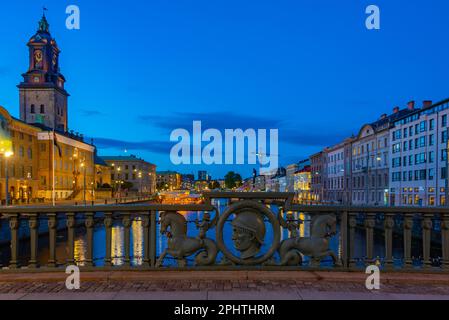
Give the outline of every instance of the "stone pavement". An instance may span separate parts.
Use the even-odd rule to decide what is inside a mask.
[[[57,273],[40,273],[0,274],[0,300],[16,300],[20,299],[59,300],[75,299],[92,300],[109,300],[113,299],[128,300],[298,300],[371,300],[380,299],[395,300],[399,299],[416,300],[432,299],[449,300],[449,274],[418,274],[394,273],[381,275],[381,290],[370,291],[365,288],[366,275],[362,273],[341,272],[253,271],[122,271],[109,272],[105,271],[81,272],[81,290],[70,291],[65,288],[65,275],[63,271]]]

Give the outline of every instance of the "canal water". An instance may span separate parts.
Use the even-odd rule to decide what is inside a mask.
[[[143,245],[144,241],[142,220],[136,217],[131,226],[131,264],[137,267],[143,263]],[[120,267],[124,262],[124,228],[121,221],[114,221],[112,229],[112,264]],[[94,229],[94,262],[96,266],[104,266],[105,248],[105,229],[100,218]],[[79,265],[83,266],[85,262],[87,247],[85,227],[80,226],[76,229],[75,246],[75,259]],[[58,263],[64,264],[68,256],[67,245],[67,233],[64,227],[66,221],[60,221],[60,229],[57,233],[57,241],[56,254]],[[8,240],[10,236],[7,224],[3,219],[0,231],[0,239],[3,243],[0,247],[0,263],[4,266],[8,265],[10,258],[10,253]],[[199,234],[194,221],[202,219],[202,212],[188,212],[184,214],[188,224],[188,236],[195,237]],[[39,238],[38,260],[41,265],[46,265],[48,258],[48,235],[43,234]],[[301,213],[295,213],[295,219],[299,219],[304,222],[300,225],[299,233],[301,237],[310,237],[311,216]],[[355,256],[361,258],[365,256],[365,234],[362,228],[356,230],[356,239]],[[30,247],[29,240],[23,238],[19,247],[20,265],[27,265],[30,254]],[[396,264],[400,264],[403,256],[402,237],[395,234],[393,242],[393,254],[396,259]],[[374,257],[383,257],[385,251],[383,234],[375,231],[375,238]],[[230,223],[226,223],[224,229],[224,240],[232,253],[239,256],[232,243],[232,229]],[[273,230],[270,223],[266,220],[266,233],[265,242],[261,249],[261,253],[266,252],[272,244]],[[160,225],[157,224],[157,257],[163,252],[167,244],[165,236],[160,236]],[[330,248],[340,256],[341,252],[339,226],[337,226],[337,235],[330,240]],[[419,259],[421,249],[421,241],[414,241],[412,255]],[[224,211],[228,202],[224,199],[217,200],[216,205],[220,212]],[[172,257],[168,256],[164,261],[164,266],[172,266],[177,265]],[[281,240],[289,239],[289,232],[281,227]],[[215,239],[215,228],[207,232],[207,238]],[[321,262],[323,266],[331,266],[331,261],[329,257]],[[194,255],[187,260],[189,266],[193,264]],[[46,221],[41,221],[40,229],[45,228]],[[218,263],[223,258],[220,252],[217,258]],[[20,233],[26,235],[27,231],[25,226]],[[310,262],[305,256],[303,261],[306,265]],[[277,207],[271,207],[272,211],[277,212]],[[279,261],[277,253],[274,258]]]

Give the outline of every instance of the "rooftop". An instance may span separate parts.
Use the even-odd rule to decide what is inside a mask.
[[[130,156],[101,156],[101,158],[105,161],[124,161],[122,162],[131,161],[138,161],[145,162],[151,165],[155,165],[153,164],[148,162],[141,158],[136,157],[138,156],[132,155],[128,155]]]

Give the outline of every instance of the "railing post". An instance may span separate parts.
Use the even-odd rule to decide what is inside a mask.
[[[384,226],[385,232],[385,268],[389,269],[393,267],[393,229],[395,224],[394,221],[394,214],[388,213],[385,216]]]
[[[113,222],[112,213],[108,212],[109,213],[105,213],[104,224],[105,225],[106,241],[105,263],[105,266],[109,267],[112,266],[112,228]]]
[[[90,267],[93,266],[93,242],[94,222],[94,213],[86,213],[85,216],[85,221],[87,240],[87,249],[85,265],[86,267]]]
[[[348,222],[349,224],[348,217],[348,213],[349,212],[345,211],[341,213],[340,231],[341,243],[342,252],[341,255],[342,262],[344,267],[347,268],[349,267],[348,248]]]
[[[17,269],[19,266],[18,260],[19,248],[19,244],[18,231],[20,223],[19,220],[19,214],[13,214],[9,215],[9,224],[11,235],[11,259],[9,265],[10,269]]]
[[[50,268],[55,268],[56,266],[56,235],[57,219],[56,214],[52,213],[47,215],[48,217],[49,239],[49,257],[47,266]]]
[[[441,223],[442,243],[442,266],[443,270],[448,270],[449,268],[449,214],[447,214],[443,213],[442,215],[441,213]]]
[[[366,217],[365,218],[366,241],[366,259],[368,263],[369,264],[373,262],[373,258],[374,238],[375,216],[375,214],[371,213],[367,213]]]
[[[423,246],[423,264],[424,268],[429,268],[431,265],[430,255],[431,239],[431,232],[433,224],[432,221],[433,214],[423,214],[423,217],[421,225],[422,226],[422,230],[423,236],[422,234]]]
[[[156,248],[157,220],[157,212],[155,211],[151,211],[150,214],[150,254],[151,266],[154,267],[156,266],[156,262],[157,258]]]
[[[30,239],[30,259],[28,267],[31,268],[37,268],[38,266],[37,258],[38,250],[38,229],[39,225],[38,214],[33,214],[29,217]]]
[[[144,250],[143,267],[149,267],[151,262],[150,257],[150,221],[151,211],[150,213],[143,216],[143,225],[144,237],[144,241],[143,246],[144,244]]]
[[[349,223],[349,268],[354,267],[355,265],[355,229],[357,225],[357,221],[355,212],[350,214]]]
[[[130,266],[130,233],[131,221],[129,213],[127,213],[123,215],[123,220],[122,220],[124,228],[124,266]]]
[[[404,264],[405,268],[407,268],[412,267],[412,263],[413,263],[411,256],[412,236],[413,220],[414,214],[406,214],[405,213],[403,226],[404,230],[404,260]]]
[[[67,242],[68,248],[68,256],[66,262],[67,265],[74,265],[75,263],[75,252],[74,248],[75,236],[75,214],[73,213],[67,213],[66,215],[67,219],[66,223],[68,235],[68,244]]]

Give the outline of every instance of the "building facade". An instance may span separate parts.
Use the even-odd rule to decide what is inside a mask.
[[[345,151],[350,144],[350,140],[346,140],[341,143],[325,149],[324,152],[325,155],[324,160],[324,169],[325,175],[324,179],[323,202],[334,204],[343,204],[347,203],[346,175],[345,170],[347,161],[345,158]]]
[[[143,194],[154,194],[156,191],[156,166],[134,155],[128,156],[100,156],[108,165],[111,169],[111,182],[113,187],[116,191],[122,189],[122,185],[128,184],[130,188],[128,191]]]
[[[449,99],[433,104],[429,101],[424,102],[422,108],[415,111],[395,121],[390,131],[391,146],[389,152],[391,160],[390,189],[390,204],[396,206],[445,206],[447,197],[448,189],[447,161],[448,157],[448,127]]]
[[[323,181],[325,172],[324,171],[325,157],[325,153],[322,151],[314,154],[310,156],[311,172],[311,195],[312,201],[317,202],[315,203],[320,203],[324,201],[324,185]]]
[[[65,89],[65,78],[60,72],[59,58],[60,50],[55,40],[51,35],[49,29],[49,23],[44,15],[39,23],[39,27],[37,33],[31,37],[28,43],[29,53],[29,67],[26,73],[23,74],[23,81],[18,85],[20,97],[20,119],[27,123],[44,125],[49,128],[64,132],[68,131],[68,94]]]
[[[194,175],[192,174],[182,174],[181,177],[181,189],[186,190],[190,190],[194,188],[194,181],[195,183]]]
[[[177,190],[181,189],[181,176],[179,173],[172,171],[161,171],[156,173],[157,175],[157,189],[160,190],[168,190],[170,191]]]

